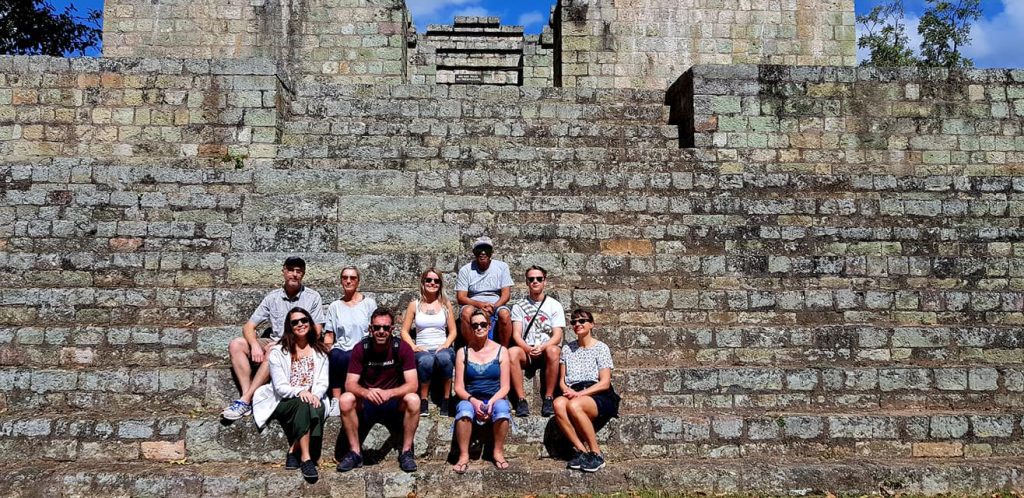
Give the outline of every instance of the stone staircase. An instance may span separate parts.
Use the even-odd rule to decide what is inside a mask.
[[[245,127],[221,122],[246,156],[176,156],[177,146],[162,144],[123,156],[79,144],[47,156],[25,135],[0,163],[0,266],[9,277],[0,291],[0,472],[0,495],[312,494],[345,496],[571,494],[648,490],[687,493],[967,493],[1024,489],[1024,353],[1020,212],[1023,188],[1013,153],[1003,152],[1001,167],[969,174],[932,164],[936,154],[902,149],[886,170],[876,149],[865,155],[848,141],[810,140],[825,131],[824,109],[846,109],[787,96],[736,83],[747,95],[733,102],[726,77],[716,73],[691,91],[720,92],[697,102],[702,147],[683,149],[664,92],[511,87],[313,84],[273,91],[261,75],[262,100],[244,104],[262,110],[271,91],[278,113],[260,121],[260,148],[245,149]],[[599,432],[610,465],[596,475],[571,474],[553,455],[562,449],[549,421],[537,416],[517,420],[509,440],[512,470],[500,473],[480,461],[462,478],[447,471],[451,420],[431,412],[416,437],[422,471],[403,475],[388,454],[379,465],[341,476],[329,469],[339,422],[330,421],[325,439],[322,482],[312,486],[280,468],[285,444],[276,424],[259,434],[248,420],[224,426],[216,414],[234,395],[225,348],[267,289],[280,284],[280,261],[297,252],[310,262],[306,281],[329,301],[338,297],[337,270],[351,263],[363,268],[363,287],[383,304],[399,308],[414,294],[416,275],[430,265],[443,269],[450,291],[456,269],[468,259],[468,240],[489,234],[519,283],[524,268],[537,263],[551,270],[552,294],[568,306],[595,310],[598,335],[616,356],[615,385],[624,398],[622,414]],[[776,111],[751,100],[768,95],[785,115],[785,145],[753,147]],[[810,95],[849,99],[849,93],[800,80],[794,85]],[[869,124],[859,115],[828,116],[828,128]],[[368,446],[386,452],[385,434],[377,430]],[[963,83],[1007,87],[1007,82],[979,79]],[[1014,133],[1013,119],[990,119]],[[244,74],[224,78],[243,89]]]

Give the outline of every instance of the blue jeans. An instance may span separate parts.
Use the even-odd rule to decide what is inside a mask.
[[[352,351],[346,351],[339,349],[331,349],[329,356],[329,389],[340,388],[344,393],[345,389],[344,387],[347,376],[348,367],[352,353]]]
[[[454,349],[449,347],[436,351],[423,351],[415,353],[415,358],[417,365],[418,378],[420,383],[429,383],[435,372],[439,372],[445,381],[453,378],[454,372]]]
[[[511,408],[509,402],[505,399],[501,399],[494,402],[494,405],[491,411],[491,421],[506,420],[511,420]],[[467,418],[473,420],[475,419],[475,411],[471,402],[467,400],[462,400],[457,404],[455,419],[457,421],[463,418]]]

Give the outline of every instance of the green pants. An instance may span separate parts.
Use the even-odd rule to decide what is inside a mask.
[[[322,437],[325,414],[325,408],[323,404],[316,408],[298,398],[290,398],[279,403],[271,417],[279,421],[291,445],[308,432],[311,437]]]

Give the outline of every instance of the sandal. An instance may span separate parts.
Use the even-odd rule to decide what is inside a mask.
[[[452,470],[457,474],[464,474],[468,469],[469,465],[468,461],[464,463],[458,464],[458,463],[452,466]]]
[[[505,460],[494,460],[494,465],[497,469],[501,470],[505,470],[509,468],[509,463]]]

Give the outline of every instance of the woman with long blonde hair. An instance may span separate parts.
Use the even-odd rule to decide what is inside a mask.
[[[432,378],[438,373],[443,380],[443,397],[440,407],[440,413],[447,415],[449,411],[449,403],[455,356],[452,346],[457,336],[453,307],[443,292],[443,273],[431,267],[420,275],[420,298],[410,302],[405,313],[401,330],[401,338],[412,347],[415,355],[419,380],[420,410],[421,415],[427,414],[429,407],[429,395]],[[416,334],[413,339],[412,330],[415,325]]]

